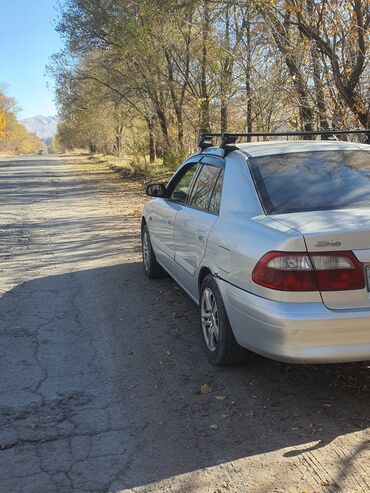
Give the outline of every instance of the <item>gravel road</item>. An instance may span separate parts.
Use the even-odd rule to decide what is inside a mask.
[[[279,364],[254,355],[246,365],[230,369],[214,368],[203,356],[196,306],[169,278],[152,282],[145,280],[140,262],[139,237],[140,212],[144,199],[141,183],[122,179],[110,170],[81,158],[38,158],[2,159],[0,163],[0,493],[116,493],[120,492],[223,493],[304,493],[370,492],[369,426],[370,422],[370,363],[323,366],[299,366]],[[200,393],[205,383],[209,393]]]

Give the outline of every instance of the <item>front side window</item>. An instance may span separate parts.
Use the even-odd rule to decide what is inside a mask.
[[[189,193],[190,186],[197,168],[197,163],[192,163],[179,180],[175,186],[170,198],[177,202],[184,203],[187,201]]]
[[[189,202],[189,205],[196,208],[207,210],[209,205],[209,203],[215,184],[220,172],[220,168],[213,166],[207,165],[203,165],[194,185]]]
[[[249,159],[252,174],[263,206],[267,214],[278,214],[322,210],[358,208],[370,209],[370,152],[366,150],[336,150],[334,151],[317,151],[264,156]]]

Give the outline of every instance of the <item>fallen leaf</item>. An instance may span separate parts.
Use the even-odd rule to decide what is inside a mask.
[[[206,383],[202,385],[201,385],[200,389],[200,393],[203,395],[209,394],[209,393],[213,392],[213,388],[208,384]]]
[[[213,430],[218,430],[218,425],[214,424],[209,427]]]
[[[218,400],[222,400],[221,401],[225,399],[227,397],[223,395],[219,395],[214,397]]]

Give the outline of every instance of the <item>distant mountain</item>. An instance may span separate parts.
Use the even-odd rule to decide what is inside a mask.
[[[39,115],[25,119],[24,118],[21,122],[26,128],[29,132],[37,134],[39,138],[43,139],[48,139],[52,137],[56,134],[57,130],[57,117],[53,116],[45,116]]]

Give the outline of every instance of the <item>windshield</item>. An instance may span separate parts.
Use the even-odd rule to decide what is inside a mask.
[[[337,151],[318,151],[299,153],[291,153],[251,158],[249,160],[252,174],[263,206],[267,214],[275,214],[308,211],[351,208],[370,208],[370,152],[365,150]]]

